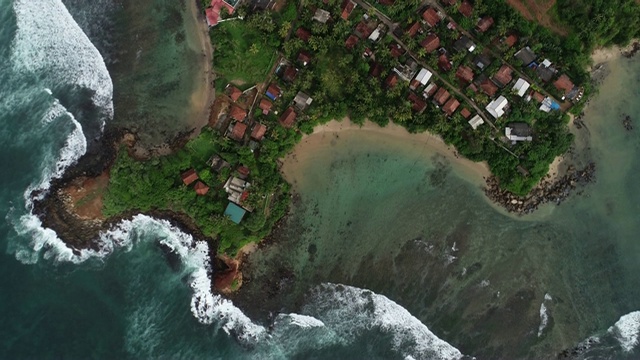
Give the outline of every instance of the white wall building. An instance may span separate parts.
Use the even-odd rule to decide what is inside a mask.
[[[502,95],[495,99],[490,103],[487,105],[485,109],[495,118],[499,118],[504,115],[505,111],[504,110],[508,103],[507,99],[503,96]]]

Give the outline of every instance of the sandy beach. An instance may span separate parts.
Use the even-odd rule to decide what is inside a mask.
[[[333,120],[325,124],[316,127],[313,134],[304,136],[301,141],[283,161],[282,171],[285,179],[291,183],[295,183],[295,179],[300,180],[299,175],[298,163],[307,163],[313,159],[321,148],[329,147],[336,137],[344,134],[376,140],[387,146],[391,142],[398,146],[408,147],[415,151],[421,151],[427,156],[440,155],[453,165],[453,168],[467,179],[478,184],[484,184],[484,178],[491,176],[488,166],[485,162],[477,163],[458,155],[454,147],[446,144],[440,137],[426,132],[418,134],[409,133],[404,127],[390,122],[386,127],[382,127],[372,122],[368,121],[362,126],[352,123],[347,117],[341,121]]]
[[[605,48],[601,48],[597,49],[592,53],[591,57],[594,65],[604,63],[620,58],[623,54],[632,50],[635,42],[640,41],[640,39],[633,39],[628,46],[624,47],[616,46],[612,46]]]

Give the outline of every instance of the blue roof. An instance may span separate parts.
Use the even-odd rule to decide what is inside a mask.
[[[230,202],[227,207],[224,214],[230,218],[234,223],[239,224],[241,221],[246,212],[247,211],[234,203]]]
[[[271,94],[268,90],[266,93],[266,96],[270,98],[270,99],[275,101],[276,99],[275,95]]]

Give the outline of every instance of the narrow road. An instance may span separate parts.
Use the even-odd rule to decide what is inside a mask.
[[[403,43],[402,40],[397,37],[393,34],[393,31],[396,27],[395,23],[383,13],[368,3],[361,0],[354,0],[357,4],[361,6],[366,10],[374,9],[376,14],[389,28],[389,35],[411,56],[423,67],[432,72],[433,76],[445,84],[450,92],[454,93],[465,101],[474,108],[480,117],[496,131],[500,131],[498,129],[483,110],[470,98],[460,91],[458,87],[452,84],[447,80],[443,78],[440,74],[424,62]]]

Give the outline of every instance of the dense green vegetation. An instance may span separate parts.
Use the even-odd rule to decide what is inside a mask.
[[[138,161],[130,157],[125,148],[120,151],[117,159],[110,172],[110,183],[104,199],[104,215],[111,216],[130,210],[147,211],[153,209],[165,209],[188,214],[206,236],[218,237],[220,241],[218,251],[233,255],[240,248],[247,243],[260,240],[269,233],[274,223],[285,214],[288,204],[288,185],[280,178],[275,161],[289,149],[267,140],[262,148],[262,156],[257,157],[248,149],[226,139],[211,130],[206,129],[197,138],[191,141],[181,150],[168,156],[156,158],[146,161]],[[232,165],[243,164],[251,169],[251,194],[244,204],[254,206],[254,211],[246,214],[241,224],[237,225],[222,215],[228,203],[227,195],[222,187],[233,171],[226,169],[219,174],[213,173],[207,162],[213,154],[219,154]],[[181,173],[191,168],[196,169],[201,180],[210,186],[210,191],[204,196],[197,196],[192,186],[185,186],[180,177]]]

